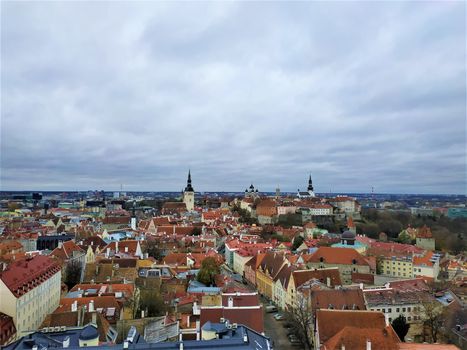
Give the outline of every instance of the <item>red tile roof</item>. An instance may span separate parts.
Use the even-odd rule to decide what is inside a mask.
[[[327,269],[318,269],[298,270],[292,272],[293,280],[296,288],[302,285],[308,281],[312,279],[317,279],[322,283],[327,284],[328,278],[329,278],[331,286],[334,287],[338,285],[342,285],[338,268],[329,268]]]
[[[399,340],[392,327],[388,326],[382,329],[370,328],[362,328],[350,326],[346,326],[335,335],[323,344],[323,348],[326,350],[341,350],[345,345],[345,349],[367,349],[367,341],[371,342],[371,349],[384,350],[399,350]]]
[[[61,271],[60,265],[54,260],[49,257],[39,255],[34,257],[12,263],[4,271],[0,272],[0,278],[3,282],[16,297],[19,297],[33,289],[57,273]]]
[[[391,326],[387,327],[384,314],[380,312],[367,311],[335,310],[316,310],[316,319],[320,342],[328,349],[336,350],[341,349],[342,341],[347,349],[363,349],[367,346],[361,346],[361,342],[366,345],[366,338],[372,340],[372,349],[378,349],[397,350],[397,344],[399,340]]]
[[[81,254],[85,253],[84,250],[79,247],[74,241],[70,240],[63,243],[62,247],[58,247],[53,250],[51,254],[53,256],[55,256],[63,260],[67,260],[73,257],[73,252],[81,253]]]
[[[460,350],[457,346],[450,344],[430,344],[408,343],[400,343],[399,346],[399,350]]]
[[[260,304],[259,298],[257,293],[224,293],[221,295],[222,299],[222,305],[224,306],[228,306],[228,302],[230,298],[232,298],[233,304],[234,307],[255,306],[261,305]]]
[[[354,264],[359,265],[369,266],[369,265],[365,258],[354,249],[333,247],[321,247],[314,253],[313,253],[309,261],[310,262],[315,263],[324,262],[322,263],[350,265]]]
[[[13,338],[13,337],[16,333],[16,328],[13,321],[12,317],[0,312],[0,346],[2,345],[6,345],[6,342]]]
[[[346,309],[347,310],[366,310],[365,302],[362,290],[358,289],[340,289],[336,290],[320,290],[312,291],[310,295],[311,303],[313,310],[322,309],[330,309],[332,308],[338,310]]]
[[[200,322],[201,327],[208,321],[219,323],[221,318],[223,318],[231,323],[243,324],[260,333],[264,331],[263,309],[261,305],[258,307],[255,306],[251,307],[245,307],[241,308],[235,307],[231,308],[225,307],[201,307]]]
[[[120,311],[121,307],[117,300],[114,296],[95,296],[91,297],[87,297],[67,298],[61,298],[59,306],[53,313],[69,312],[71,311],[71,307],[75,300],[77,303],[77,307],[85,306],[89,306],[92,300],[94,303],[94,310],[98,309],[103,308],[101,309],[115,308]]]

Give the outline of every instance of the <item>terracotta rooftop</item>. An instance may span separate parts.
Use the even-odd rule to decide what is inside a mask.
[[[322,309],[351,310],[366,310],[365,301],[362,290],[358,289],[340,289],[338,290],[322,290],[312,291],[310,297],[313,310]]]
[[[342,341],[347,349],[365,349],[366,346],[361,347],[361,341],[365,345],[367,339],[372,340],[372,349],[393,350],[397,350],[397,344],[400,341],[392,328],[386,325],[384,314],[380,312],[344,310],[316,310],[316,319],[320,343],[326,346],[326,349],[341,349]]]
[[[40,285],[41,284],[57,273],[61,271],[61,267],[56,261],[51,258],[46,256],[39,255],[34,257],[11,263],[6,270],[0,272],[0,278],[3,282],[16,297],[19,297]]]
[[[317,279],[322,283],[327,284],[329,278],[331,288],[342,284],[338,268],[328,268],[326,269],[319,269],[297,270],[292,272],[293,280],[296,288],[297,288],[306,282],[312,279]]]
[[[397,335],[390,325],[382,329],[372,328],[362,328],[350,326],[346,326],[322,345],[325,350],[340,350],[344,348],[347,349],[367,349],[367,342],[371,342],[371,349],[384,350],[398,350],[400,341]]]
[[[333,247],[321,247],[314,253],[313,253],[309,261],[313,263],[317,263],[321,262],[325,263],[336,264],[352,265],[352,264],[369,266],[369,265],[365,258],[354,249]]]

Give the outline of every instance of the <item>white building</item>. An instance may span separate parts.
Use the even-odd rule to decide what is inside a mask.
[[[191,173],[190,170],[188,174],[187,185],[183,192],[183,203],[185,203],[187,211],[193,211],[194,209],[194,197],[195,193],[193,188],[192,185],[191,177]]]
[[[15,262],[9,265],[6,270],[2,271],[0,275],[0,311],[12,317],[17,330],[17,337],[23,336],[25,332],[36,330],[41,324],[49,313],[51,313],[58,307],[61,294],[61,267],[52,259],[48,257],[39,255],[35,257]]]

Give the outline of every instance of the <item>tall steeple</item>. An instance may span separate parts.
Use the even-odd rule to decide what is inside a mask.
[[[130,225],[132,230],[136,230],[137,226],[136,209],[136,200],[133,200],[132,213],[131,219],[130,221]]]
[[[187,182],[187,185],[185,189],[185,192],[194,192],[194,190],[192,186],[191,174],[191,170],[189,170]]]
[[[189,170],[187,182],[187,185],[183,192],[183,201],[186,205],[187,211],[193,211],[194,209],[194,197],[195,195],[194,190],[192,186],[191,175],[191,171]]]
[[[310,174],[308,182],[308,186],[307,190],[309,191],[313,191],[313,187],[312,183],[311,174]]]

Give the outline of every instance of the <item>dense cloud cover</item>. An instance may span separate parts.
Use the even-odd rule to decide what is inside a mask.
[[[195,191],[241,191],[252,182],[262,190],[273,191],[278,184],[285,191],[304,189],[311,170],[317,192],[369,192],[373,185],[377,192],[410,193],[466,193],[466,71],[465,2],[459,2],[274,2],[270,3],[104,2],[42,2],[2,2],[1,54],[2,58],[1,177],[3,190],[76,190],[95,189],[118,190],[123,183],[125,190],[180,190],[185,184],[187,170],[191,168]]]

